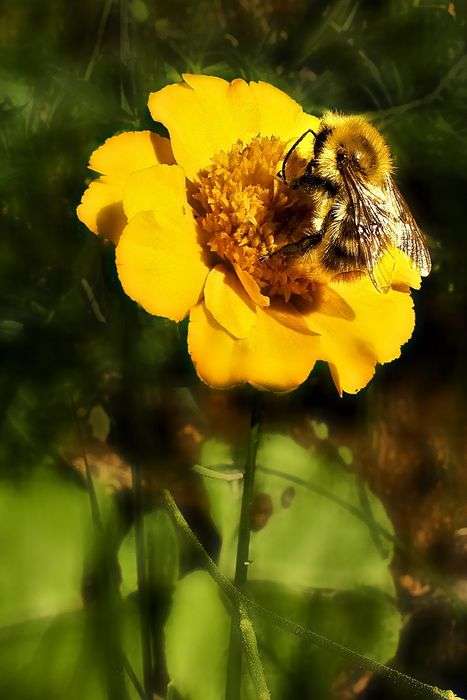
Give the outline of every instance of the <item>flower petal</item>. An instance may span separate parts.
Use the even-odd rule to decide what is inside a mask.
[[[300,311],[291,303],[283,302],[279,300],[275,300],[273,304],[268,309],[268,314],[281,323],[289,328],[308,335],[318,335],[313,331],[312,331],[307,323],[306,319]]]
[[[123,206],[125,213],[129,220],[139,212],[152,210],[172,217],[175,211],[181,215],[189,209],[186,199],[186,182],[184,172],[180,166],[174,165],[156,165],[130,174],[125,185],[123,195]]]
[[[173,156],[169,140],[149,131],[127,132],[110,138],[91,155],[89,167],[105,175],[91,183],[85,192],[77,209],[78,218],[92,231],[107,238],[116,244],[123,229],[127,222],[127,218],[124,213],[122,201],[125,183],[132,172],[155,165],[160,162],[173,163]]]
[[[191,76],[185,75],[185,83],[170,85],[149,96],[149,108],[153,118],[157,121],[161,121],[169,130],[173,149],[176,160],[183,167],[189,178],[193,179],[199,170],[207,166],[214,154],[227,149],[239,139],[245,138],[247,134],[251,134],[257,121],[254,114],[246,112],[246,123],[235,125],[234,95],[240,94],[244,95],[247,84],[239,80],[231,92],[229,82],[219,78],[208,76]],[[242,105],[245,101],[240,97],[239,101]]]
[[[142,131],[138,132],[125,132],[109,138],[105,143],[94,151],[90,159],[89,168],[100,173],[122,181],[132,172],[149,167],[158,163],[170,164],[174,162],[170,141],[150,131]]]
[[[270,302],[270,298],[262,294],[258,284],[251,274],[241,268],[237,263],[233,263],[234,270],[238,278],[244,289],[254,304],[263,308],[269,306]]]
[[[316,360],[318,349],[318,340],[315,336],[302,334],[283,325],[273,318],[268,312],[258,308],[255,323],[248,338],[236,339],[226,331],[214,318],[207,309],[203,302],[191,309],[188,337],[189,350],[199,376],[204,381],[212,387],[223,388],[246,382],[263,389],[278,391],[288,391],[294,389],[307,378]]]
[[[284,92],[268,83],[260,81],[249,83],[250,89],[259,108],[260,120],[259,133],[263,136],[275,136],[287,142],[293,138],[297,138],[309,128],[316,130],[320,120],[316,117],[304,113],[300,105]]]
[[[183,319],[191,308],[198,302],[208,270],[203,258],[202,249],[197,240],[196,225],[192,216],[179,214],[176,210],[172,217],[160,215],[150,211],[138,213],[128,224],[121,235],[116,252],[116,260],[119,277],[125,292],[151,314],[160,315],[177,321]]]
[[[205,110],[209,113],[211,122],[207,124],[209,130],[215,129],[215,137],[219,139],[220,150],[224,150],[239,140],[249,139],[258,127],[259,113],[258,107],[251,95],[249,84],[241,79],[236,79],[229,83],[222,79],[205,75],[183,74],[183,78],[202,103]]]
[[[255,309],[236,276],[228,271],[223,265],[217,265],[208,275],[204,289],[204,300],[207,308],[217,322],[235,338],[244,338],[248,337],[256,319]]]
[[[121,198],[121,186],[110,181],[106,178],[102,177],[91,183],[84,193],[80,204],[77,208],[77,215],[80,221],[86,225],[94,234],[102,235],[116,244],[121,233],[127,222],[123,209]]]
[[[355,393],[365,386],[374,374],[376,363],[386,363],[400,356],[400,347],[410,338],[413,331],[415,319],[411,296],[391,289],[385,294],[377,291],[367,276],[353,282],[335,282],[330,285],[330,289],[341,297],[346,307],[352,309],[354,316],[335,315],[335,300],[332,294],[333,309],[331,314],[326,307],[327,294],[318,298],[317,307],[306,315],[306,319],[311,329],[320,334],[320,359],[329,362],[334,380],[339,392]]]
[[[415,265],[405,253],[398,249],[393,249],[390,254],[393,259],[392,287],[395,289],[403,289],[405,292],[409,288],[419,289],[421,285],[421,276]]]
[[[228,150],[239,140],[247,142],[257,135],[275,135],[287,141],[300,135],[306,128],[316,126],[320,120],[304,114],[302,108],[283,92],[266,83],[247,83],[242,80],[227,81],[211,76],[185,74],[184,83],[167,86],[149,96],[149,108],[154,119],[163,123],[169,130],[174,154],[177,161],[184,169],[188,178],[193,179],[200,170],[208,166],[213,156],[219,152]]]

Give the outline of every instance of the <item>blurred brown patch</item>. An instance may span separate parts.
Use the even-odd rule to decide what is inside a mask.
[[[250,513],[250,526],[253,531],[258,531],[264,528],[266,525],[273,512],[273,505],[271,497],[265,493],[258,493],[254,496]]]
[[[284,508],[289,508],[291,505],[295,497],[296,492],[294,487],[290,486],[285,489],[281,495],[281,503]]]

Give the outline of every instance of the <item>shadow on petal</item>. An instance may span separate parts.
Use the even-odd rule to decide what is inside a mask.
[[[115,244],[117,244],[123,230],[127,223],[127,219],[123,210],[123,205],[121,201],[115,202],[104,207],[97,213],[96,220],[97,233],[104,236]],[[109,232],[112,232],[110,236]]]

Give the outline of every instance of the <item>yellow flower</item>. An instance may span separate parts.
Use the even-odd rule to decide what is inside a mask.
[[[391,289],[386,295],[378,292],[366,276],[354,281],[323,284],[276,262],[259,262],[262,255],[302,236],[304,204],[297,201],[295,193],[275,177],[288,145],[308,128],[317,128],[318,119],[303,112],[300,106],[283,92],[264,82],[227,81],[204,75],[185,75],[183,84],[170,85],[149,96],[149,108],[153,118],[167,127],[171,141],[147,131],[123,133],[111,138],[91,155],[89,167],[101,175],[89,185],[77,210],[79,217],[92,231],[115,242],[118,274],[126,293],[150,313],[178,321],[189,315],[188,347],[199,377],[213,387],[228,387],[245,382],[264,389],[287,392],[305,381],[317,360],[327,361],[338,392],[356,393],[372,378],[376,364],[388,362],[399,356],[401,345],[411,337],[415,321],[409,287],[419,287],[420,279],[403,254],[397,251]]]

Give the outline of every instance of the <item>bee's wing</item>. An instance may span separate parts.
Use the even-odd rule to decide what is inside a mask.
[[[392,231],[392,236],[394,240],[394,244],[408,256],[418,269],[422,276],[427,276],[431,270],[431,260],[424,236],[411,213],[400,191],[392,178],[389,176],[386,180],[384,191],[387,198],[389,213],[389,224]]]
[[[342,172],[347,198],[347,204],[346,215],[341,230],[347,239],[351,239],[355,250],[355,263],[366,271],[377,290],[381,292],[387,292],[391,284],[395,262],[390,250],[394,244],[392,239],[387,205],[382,191],[371,188],[366,184],[350,170]]]

